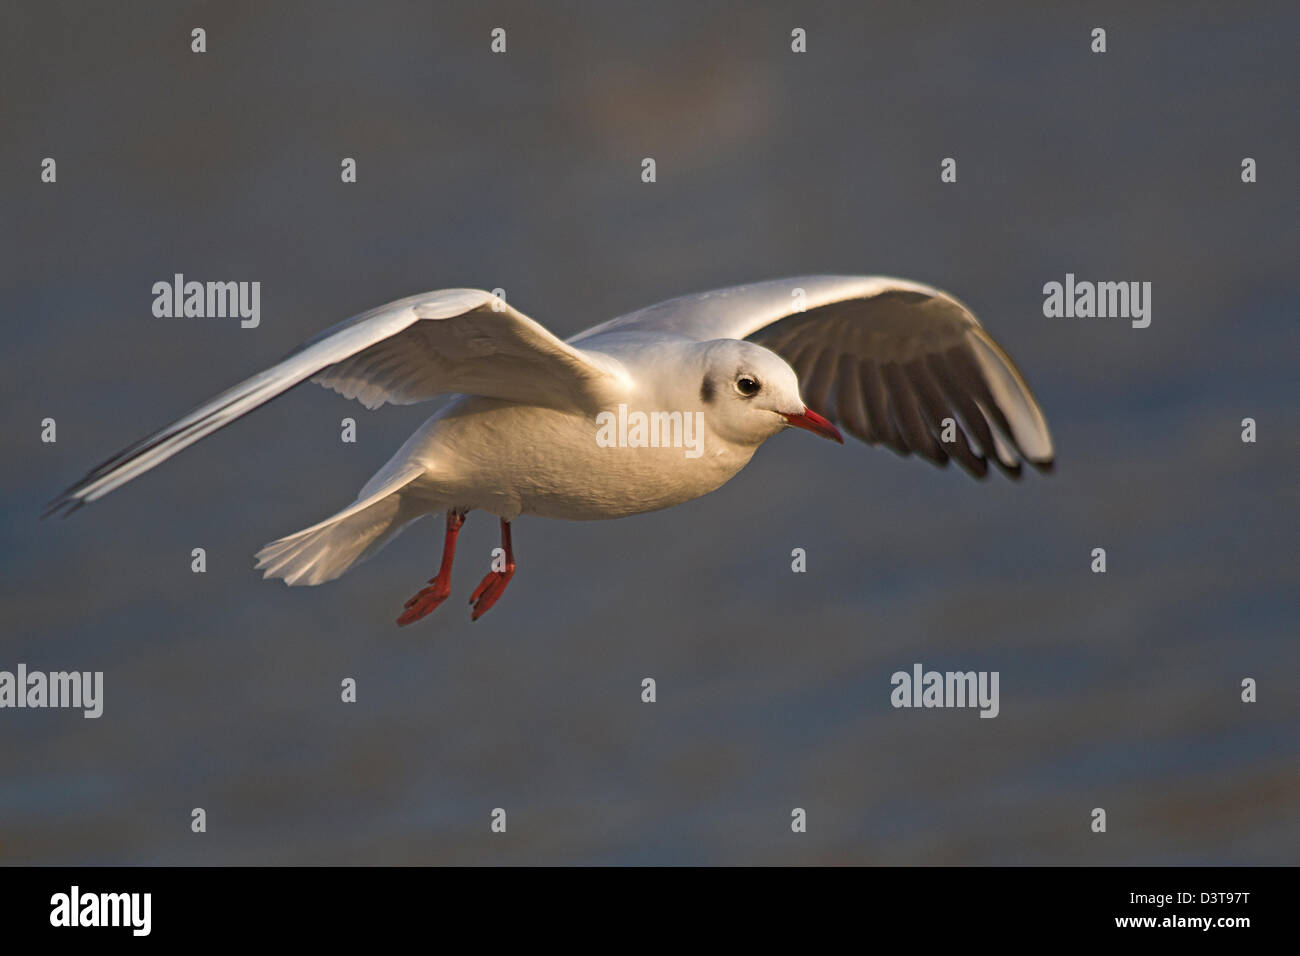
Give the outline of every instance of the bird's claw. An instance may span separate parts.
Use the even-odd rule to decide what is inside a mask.
[[[506,588],[513,576],[515,568],[509,564],[505,571],[492,571],[482,580],[469,599],[469,603],[473,605],[471,620],[476,620],[494,605]]]
[[[405,626],[425,616],[430,613],[446,600],[450,593],[450,583],[435,578],[430,580],[430,586],[424,588],[404,603],[405,610],[396,622],[400,626]]]

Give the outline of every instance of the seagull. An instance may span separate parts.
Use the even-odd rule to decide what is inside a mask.
[[[962,302],[934,287],[891,277],[810,276],[766,281],[680,297],[612,319],[563,341],[492,292],[452,288],[410,296],[369,310],[321,333],[279,363],[243,381],[108,459],[51,502],[45,513],[70,515],[309,378],[371,409],[451,396],[362,488],[355,501],[327,519],[265,545],[256,555],[256,568],[291,585],[317,585],[335,578],[378,551],[416,518],[444,512],[445,532],[439,571],[405,606],[396,623],[407,626],[447,600],[458,533],[471,509],[498,517],[502,543],[493,566],[469,598],[474,621],[496,603],[516,572],[510,523],[523,514],[573,520],[616,518],[672,507],[714,491],[739,472],[767,439],[792,426],[843,443],[839,426],[863,441],[945,466],[952,459],[978,479],[993,465],[1014,480],[1025,461],[1043,472],[1052,469],[1053,443],[1039,405],[1012,361]]]

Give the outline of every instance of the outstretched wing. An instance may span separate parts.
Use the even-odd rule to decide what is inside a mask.
[[[1022,459],[1045,471],[1053,465],[1053,443],[1042,412],[1014,363],[962,303],[942,291],[915,282],[885,277],[810,276],[758,283],[678,298],[614,319],[569,340],[576,345],[601,334],[647,330],[675,333],[702,341],[720,338],[748,339],[779,353],[797,372],[806,404],[867,443],[884,444],[903,456],[914,453],[942,466],[952,457],[978,478],[986,475],[990,458],[1010,477],[1019,477]]]
[[[385,403],[408,404],[446,393],[466,393],[561,408],[591,409],[602,405],[601,397],[622,372],[610,359],[566,345],[535,321],[483,290],[453,289],[415,295],[373,309],[326,330],[279,363],[218,395],[173,423],[117,453],[51,502],[45,513],[69,512],[106,494],[309,378],[373,409]]]

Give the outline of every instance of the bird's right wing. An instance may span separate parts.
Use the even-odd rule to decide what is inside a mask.
[[[557,408],[591,410],[606,405],[606,396],[622,381],[623,371],[612,359],[565,344],[538,323],[485,290],[451,289],[411,296],[369,311],[328,329],[277,364],[231,388],[171,424],[115,454],[50,503],[45,514],[71,511],[108,493],[207,436],[309,378],[371,408],[390,403],[409,404],[447,393],[465,393]]]
[[[1034,396],[1013,362],[964,304],[939,289],[908,280],[876,276],[805,276],[732,287],[673,299],[612,320],[568,340],[581,346],[602,336],[626,332],[670,333],[701,341],[722,338],[748,339],[777,353],[795,369],[807,405],[870,444],[883,444],[902,455],[915,453],[940,466],[954,458],[976,478],[987,474],[989,459],[1011,477],[1019,476],[1023,459],[1043,471],[1051,467],[1055,453],[1048,426]]]

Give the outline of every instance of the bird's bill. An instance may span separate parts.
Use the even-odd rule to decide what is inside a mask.
[[[843,444],[844,440],[838,429],[828,420],[810,409],[806,408],[802,413],[782,414],[789,425],[801,428],[837,442]]]

